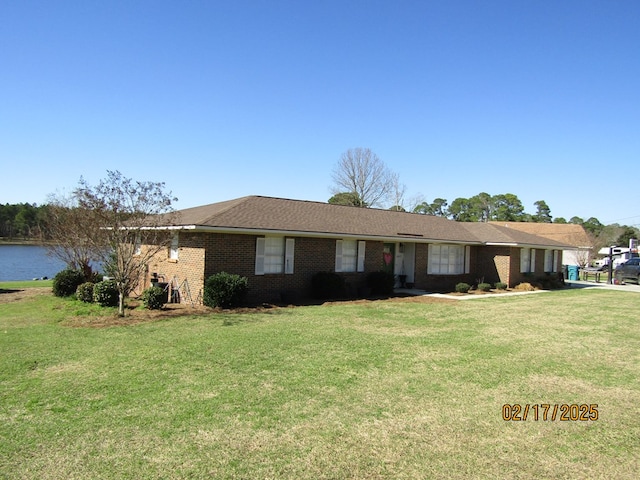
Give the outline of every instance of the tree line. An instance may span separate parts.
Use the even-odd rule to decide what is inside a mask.
[[[505,221],[571,224],[582,225],[592,239],[595,246],[616,244],[621,246],[628,245],[629,238],[638,238],[640,231],[634,227],[616,224],[604,225],[595,216],[585,219],[575,216],[568,220],[562,217],[553,218],[548,204],[543,200],[534,201],[535,213],[527,213],[521,201],[514,193],[508,193],[491,195],[485,191],[468,198],[459,197],[449,203],[447,199],[436,198],[431,202],[424,200],[421,195],[407,199],[405,185],[401,183],[398,174],[391,171],[377,155],[368,148],[352,148],[343,153],[332,171],[333,186],[330,188],[333,194],[328,203],[366,207],[377,207],[400,211],[445,217],[456,221],[469,222]]]
[[[44,225],[46,222],[48,206],[27,203],[11,204],[0,204],[0,237],[7,239],[40,239],[44,233]]]

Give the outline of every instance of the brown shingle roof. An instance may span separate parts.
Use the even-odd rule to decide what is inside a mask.
[[[466,222],[462,224],[478,239],[483,243],[488,244],[504,244],[528,246],[534,247],[539,246],[562,248],[568,247],[563,243],[526,232],[491,223],[473,222]]]
[[[233,200],[186,209],[178,211],[173,225],[206,230],[210,229],[235,231],[286,232],[311,235],[352,236],[367,238],[410,239],[421,241],[457,242],[471,244],[496,243],[559,246],[557,242],[503,227],[485,224],[457,222],[441,217],[386,210],[336,205],[318,202],[258,196],[248,196]]]
[[[562,243],[569,246],[580,248],[591,248],[592,242],[582,225],[572,224],[541,223],[525,222],[489,222],[493,225],[497,225],[546,238]]]

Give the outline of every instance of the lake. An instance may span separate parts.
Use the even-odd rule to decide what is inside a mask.
[[[66,264],[60,260],[48,256],[46,247],[31,245],[0,245],[0,281],[19,281],[45,277],[52,278],[60,271],[66,268]]]

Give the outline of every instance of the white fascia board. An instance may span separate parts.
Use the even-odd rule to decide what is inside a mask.
[[[544,249],[549,249],[560,250],[565,249],[566,246],[560,245],[550,245],[534,244],[506,242],[505,243],[497,242],[486,242],[485,245],[488,246],[504,246],[525,248]]]
[[[197,227],[194,225],[183,225],[179,226],[167,226],[145,227],[140,227],[140,230],[195,230]]]

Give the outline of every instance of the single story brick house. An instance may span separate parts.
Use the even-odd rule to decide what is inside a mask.
[[[171,247],[157,255],[149,264],[142,288],[146,288],[154,275],[177,286],[187,281],[194,300],[202,290],[206,277],[221,271],[249,277],[249,301],[253,303],[268,302],[308,297],[311,279],[317,272],[336,272],[344,277],[351,295],[356,296],[364,290],[368,273],[386,269],[408,286],[429,291],[451,291],[457,283],[502,282],[512,287],[522,282],[561,271],[563,243],[496,224],[457,222],[440,217],[402,212],[260,196],[249,196],[178,211],[166,228],[175,230]]]

